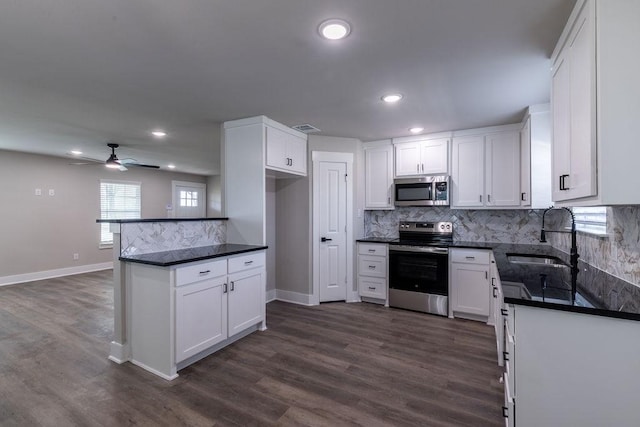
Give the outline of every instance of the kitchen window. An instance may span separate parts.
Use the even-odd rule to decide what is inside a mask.
[[[577,230],[591,234],[604,236],[607,232],[607,211],[606,207],[574,207],[572,209],[575,217]]]
[[[138,182],[114,181],[100,180],[100,219],[139,219],[141,216],[141,184]],[[113,235],[109,230],[109,223],[101,223],[100,246],[105,247],[113,244]]]

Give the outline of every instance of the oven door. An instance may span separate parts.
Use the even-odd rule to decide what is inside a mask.
[[[418,251],[394,250],[391,246],[389,249],[389,288],[398,290],[446,296],[448,295],[448,253],[431,253]]]

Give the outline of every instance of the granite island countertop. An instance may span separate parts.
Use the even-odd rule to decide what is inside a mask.
[[[156,266],[165,267],[192,262],[244,253],[267,249],[267,246],[225,243],[227,244],[222,244],[190,248],[148,253],[137,255],[130,255],[118,257],[120,261],[145,264]]]
[[[611,275],[580,260],[578,261],[579,272],[577,278],[577,293],[575,302],[571,302],[571,275],[569,267],[557,267],[546,265],[517,264],[509,261],[508,254],[527,254],[557,257],[569,266],[569,255],[546,244],[516,244],[493,242],[454,241],[449,247],[454,248],[485,249],[493,251],[501,282],[523,283],[527,291],[526,295],[504,295],[505,303],[526,305],[596,315],[634,320],[640,320],[640,287]],[[356,241],[366,243],[382,243],[392,245],[399,245],[398,238],[367,237]]]

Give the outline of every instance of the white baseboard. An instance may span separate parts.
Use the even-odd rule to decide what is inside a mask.
[[[111,269],[113,268],[113,262],[104,262],[106,263],[93,264],[78,266],[64,268],[51,270],[0,277],[0,286],[16,284],[34,281],[54,278],[78,274]]]
[[[273,289],[266,292],[266,302],[268,303],[277,299],[276,296],[276,289]]]
[[[172,371],[170,374],[166,374],[155,369],[145,364],[135,360],[136,359],[131,359],[130,362],[135,365],[168,381],[172,381],[174,379],[178,377],[178,376],[177,372]]]
[[[121,344],[113,340],[110,344],[110,354],[108,357],[108,359],[116,363],[120,364],[124,363],[130,359],[129,354],[130,356],[129,346]]]
[[[275,299],[280,301],[292,303],[301,305],[310,306],[315,305],[311,303],[312,295],[296,292],[276,289],[276,297]]]

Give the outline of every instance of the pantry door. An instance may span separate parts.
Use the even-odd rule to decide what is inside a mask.
[[[350,205],[352,198],[351,182],[352,154],[313,152],[313,164],[314,260],[314,300],[317,296],[318,302],[339,301],[351,300],[352,284],[352,251],[353,245],[351,241],[351,210]]]

